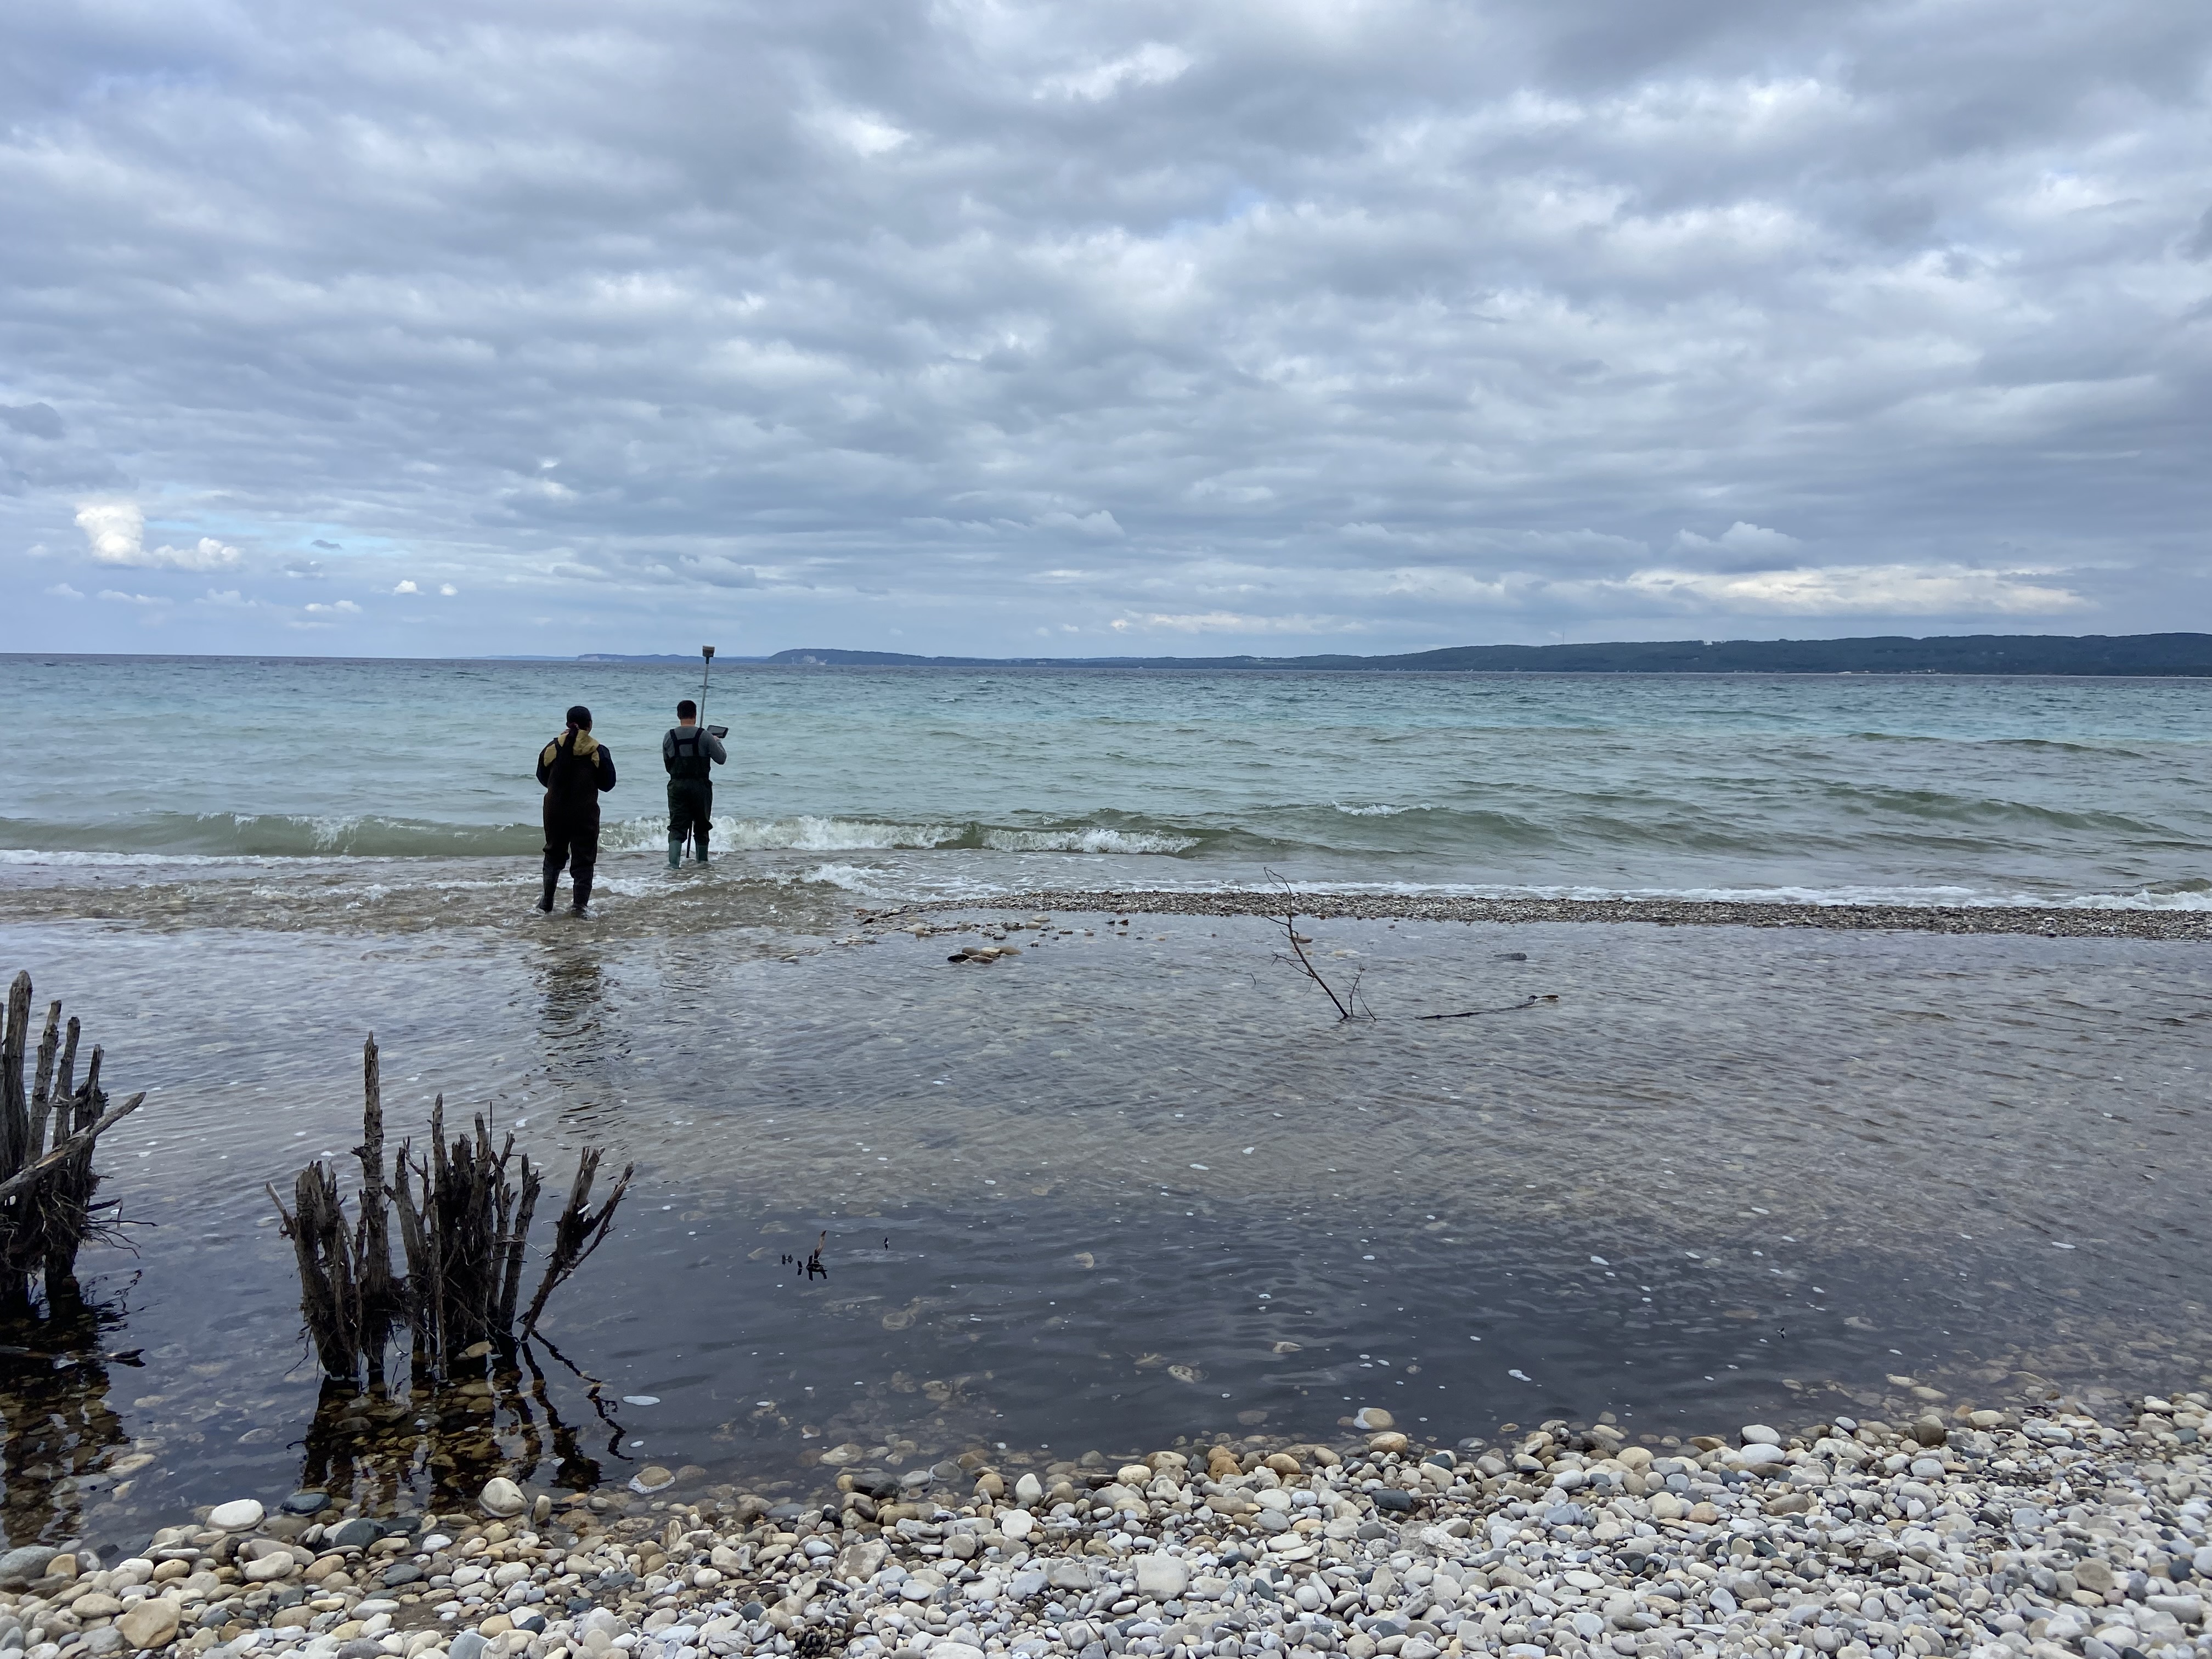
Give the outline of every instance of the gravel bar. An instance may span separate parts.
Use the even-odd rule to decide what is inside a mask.
[[[1259,889],[1215,891],[1036,890],[949,904],[915,905],[903,913],[921,914],[958,908],[1080,913],[1226,916],[1285,914],[1286,904],[1302,915],[1328,919],[1452,921],[1517,923],[1563,921],[1901,931],[1939,933],[2203,940],[2212,939],[2212,911],[1996,906],[1936,907],[1647,899],[1545,899],[1301,891],[1291,896]]]
[[[2207,1394],[2138,1400],[2100,1421],[2061,1401],[2021,1411],[1928,1407],[1907,1425],[1838,1418],[1790,1433],[1759,1425],[1684,1442],[1559,1421],[1448,1449],[1413,1443],[1371,1407],[1359,1437],[1338,1446],[1249,1439],[1109,1462],[1097,1453],[1016,1472],[976,1451],[924,1470],[870,1468],[858,1443],[825,1453],[823,1496],[809,1503],[681,1497],[684,1474],[648,1468],[634,1485],[653,1502],[617,1492],[556,1496],[495,1478],[468,1515],[311,1521],[241,1498],[157,1534],[143,1553],[104,1568],[88,1550],[16,1549],[0,1558],[0,1652],[46,1659],[152,1652],[179,1659],[706,1659],[762,1655],[888,1659],[1711,1659],[1738,1655],[1790,1659],[2212,1659],[2204,1613],[2212,1566],[2212,1469],[2204,1455]]]

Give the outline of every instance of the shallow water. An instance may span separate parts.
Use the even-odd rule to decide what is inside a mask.
[[[1638,1433],[1692,1432],[1759,1415],[1903,1412],[1913,1384],[1986,1398],[2045,1384],[2177,1387],[2203,1363],[2211,966],[2191,944],[1613,927],[1314,923],[1325,972],[1359,971],[1375,1021],[1342,1024],[1256,919],[1060,917],[1014,961],[951,966],[947,937],[857,944],[842,896],[722,872],[686,887],[710,918],[653,928],[622,903],[595,922],[519,916],[514,886],[398,928],[343,893],[274,881],[228,886],[253,927],[222,927],[222,883],[204,883],[173,925],[155,888],[127,921],[19,920],[0,929],[0,962],[28,964],[106,1049],[110,1088],[158,1090],[104,1152],[140,1255],[88,1250],[88,1292],[114,1316],[99,1346],[143,1364],[9,1362],[5,1517],[9,1538],[137,1535],[185,1504],[327,1481],[370,1503],[466,1488],[503,1458],[544,1479],[624,1480],[647,1462],[799,1491],[825,1483],[824,1448],[908,1468],[974,1446],[1127,1452],[1200,1432],[1322,1435],[1369,1405],[1440,1441],[1608,1410]],[[358,1046],[375,1030],[392,1134],[418,1132],[437,1090],[454,1118],[486,1109],[562,1182],[584,1143],[639,1169],[612,1239],[555,1301],[546,1328],[561,1357],[647,1405],[595,1405],[557,1357],[538,1352],[542,1393],[391,1413],[319,1401],[268,1197],[308,1157],[343,1158],[359,1132]],[[826,1281],[793,1270],[823,1235]]]

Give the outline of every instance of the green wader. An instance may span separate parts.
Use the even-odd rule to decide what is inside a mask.
[[[691,842],[696,862],[708,861],[713,788],[709,770],[711,761],[704,745],[702,728],[678,728],[672,732],[674,753],[668,762],[669,848],[671,868],[678,863],[685,840]]]

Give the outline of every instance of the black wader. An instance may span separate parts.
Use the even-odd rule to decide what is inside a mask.
[[[669,734],[673,754],[667,757],[670,862],[674,868],[687,839],[692,843],[695,859],[702,864],[708,860],[713,792],[710,773],[711,758],[704,745],[704,729],[677,727]]]
[[[544,891],[539,909],[550,910],[559,876],[565,866],[571,872],[574,910],[581,915],[588,905],[597,858],[600,823],[599,793],[611,784],[611,768],[603,750],[585,734],[571,729],[545,750],[538,769],[546,789],[542,811],[545,839],[543,871]],[[587,747],[584,754],[575,752],[580,738]]]

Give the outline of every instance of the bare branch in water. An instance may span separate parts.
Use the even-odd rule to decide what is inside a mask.
[[[1422,1020],[1439,1020],[1464,1018],[1483,1015],[1519,1011],[1559,1000],[1557,994],[1542,995],[1531,995],[1522,1002],[1498,1008],[1474,1009],[1451,1013],[1426,1014],[1414,1017]]]
[[[1308,957],[1303,946],[1313,941],[1296,930],[1297,912],[1292,902],[1292,891],[1288,883],[1271,870],[1265,872],[1283,887],[1285,902],[1285,914],[1276,921],[1283,927],[1291,956],[1277,957],[1302,973],[1323,990],[1339,1013],[1340,1023],[1363,1018],[1373,1019],[1372,1011],[1363,1013],[1358,994],[1359,980],[1364,971],[1357,972],[1349,990],[1341,995]]]

